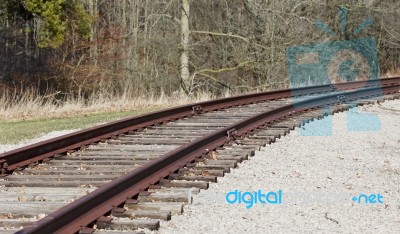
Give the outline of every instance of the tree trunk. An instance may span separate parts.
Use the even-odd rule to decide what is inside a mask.
[[[183,89],[187,94],[190,90],[190,83],[189,62],[189,37],[190,33],[189,24],[189,13],[190,5],[189,0],[182,0],[181,21],[181,46],[182,48],[180,60],[181,64],[181,73],[182,87]]]

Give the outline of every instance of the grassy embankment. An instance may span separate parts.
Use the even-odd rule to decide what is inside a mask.
[[[130,97],[123,95],[117,97],[113,97],[97,94],[84,100],[77,98],[71,98],[58,105],[52,94],[43,96],[36,95],[36,92],[32,91],[24,94],[22,97],[11,93],[0,92],[0,144],[16,144],[42,135],[54,131],[77,129],[82,129],[126,117],[130,117],[170,107],[181,105],[188,103],[210,99],[210,95],[201,94],[193,98],[171,97],[156,97],[144,98]]]
[[[118,112],[112,112],[98,113],[90,115],[79,115],[72,117],[67,116],[63,117],[30,119],[22,119],[10,120],[0,119],[0,144],[13,144],[21,142],[21,141],[37,137],[46,133],[63,130],[77,129],[81,129],[101,123],[108,122],[114,120],[137,115],[161,109],[161,106],[154,106],[130,111]]]

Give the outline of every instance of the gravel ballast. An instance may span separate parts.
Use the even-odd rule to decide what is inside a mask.
[[[378,115],[381,129],[377,131],[348,131],[348,112],[335,114],[332,118],[333,132],[328,136],[304,136],[296,130],[272,144],[264,148],[249,160],[242,163],[216,183],[211,184],[209,190],[203,190],[194,197],[193,204],[186,206],[183,215],[173,216],[171,221],[162,222],[159,233],[300,233],[400,233],[400,100],[396,100],[357,109],[362,112]],[[247,209],[245,204],[228,204],[225,199],[225,194],[233,190],[255,192],[260,189],[263,193],[282,190],[282,204],[254,204],[252,208]],[[311,131],[319,126],[326,126],[327,118],[321,120],[313,121],[303,127]],[[368,128],[372,123],[359,119],[357,125],[366,124]],[[362,194],[373,198],[367,204]],[[377,195],[382,196],[378,202]]]

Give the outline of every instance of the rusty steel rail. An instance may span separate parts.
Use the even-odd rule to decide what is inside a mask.
[[[85,231],[91,231],[86,227],[123,204],[129,199],[135,198],[139,193],[166,176],[193,161],[197,158],[210,151],[222,146],[237,136],[242,136],[248,134],[257,128],[265,125],[277,120],[323,106],[336,104],[344,102],[349,102],[360,99],[395,93],[400,92],[400,84],[369,88],[353,91],[336,93],[300,101],[271,110],[244,120],[203,137],[168,153],[123,176],[107,184],[40,220],[33,225],[16,233],[75,233],[86,228]]]
[[[383,86],[400,83],[400,77],[396,78],[381,79],[351,82],[300,88],[280,90],[276,91],[252,94],[220,99],[192,104],[139,116],[116,121],[76,132],[34,144],[8,152],[0,154],[0,175],[9,173],[18,168],[26,166],[52,157],[57,154],[61,154],[104,139],[110,138],[114,136],[147,127],[153,125],[167,122],[173,120],[207,112],[236,106],[289,97],[306,95],[318,93],[329,92],[335,90],[345,90],[363,87]]]

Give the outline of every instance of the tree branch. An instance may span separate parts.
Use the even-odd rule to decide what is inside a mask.
[[[244,61],[246,62],[239,63],[237,66],[233,67],[229,67],[221,68],[217,70],[209,69],[203,69],[197,72],[200,73],[208,72],[213,73],[220,73],[222,72],[236,70],[251,63],[253,63],[256,61]]]
[[[206,34],[218,36],[223,36],[235,38],[245,41],[245,42],[250,44],[251,42],[248,38],[242,37],[243,36],[227,33],[212,32],[208,31],[199,31],[195,30],[197,31],[191,31],[191,33]],[[268,49],[266,47],[256,43],[253,44],[264,49]]]

